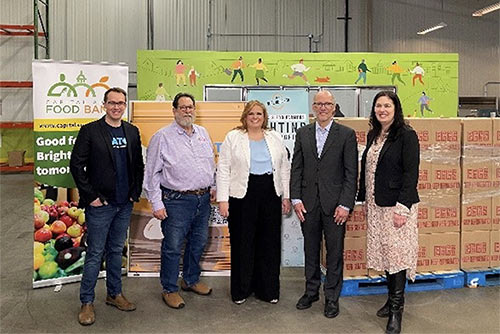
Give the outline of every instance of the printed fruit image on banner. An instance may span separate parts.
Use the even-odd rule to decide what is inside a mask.
[[[66,189],[62,188],[47,187],[44,189],[34,186],[34,223],[33,246],[33,280],[34,284],[44,280],[59,279],[82,274],[85,260],[87,245],[87,229],[84,209],[78,208],[78,203],[74,201],[61,200],[74,195],[68,195]],[[127,246],[125,246],[122,255],[122,267],[126,267],[127,259]],[[105,270],[104,260],[100,270]]]
[[[34,248],[33,281],[65,277],[73,275],[81,274],[85,260],[86,240],[86,236],[85,213],[83,209],[79,209],[76,202],[58,201],[48,197],[37,187],[34,188]]]

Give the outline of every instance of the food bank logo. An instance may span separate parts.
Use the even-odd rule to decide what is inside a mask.
[[[79,74],[76,78],[76,83],[72,84],[66,82],[66,76],[64,73],[60,73],[59,78],[59,82],[51,85],[47,93],[47,97],[59,97],[63,96],[72,97],[78,97],[78,92],[84,91],[84,97],[96,97],[96,88],[102,88],[106,90],[110,88],[106,83],[109,79],[109,76],[102,76],[99,81],[95,83],[90,85],[87,83],[87,79],[82,69]]]

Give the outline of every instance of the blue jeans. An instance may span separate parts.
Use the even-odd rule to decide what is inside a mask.
[[[122,253],[129,225],[133,205],[132,202],[121,205],[115,205],[111,204],[105,205],[99,207],[87,206],[85,210],[87,230],[87,249],[80,289],[80,297],[81,303],[93,303],[95,296],[94,291],[101,266],[102,259],[104,252],[106,255],[106,283],[108,295],[115,296],[121,293],[122,287],[121,279]]]
[[[200,270],[199,262],[205,247],[208,236],[208,221],[210,213],[210,195],[208,192],[202,195],[182,194],[172,190],[163,190],[163,201],[168,216],[161,223],[163,238],[161,248],[161,262],[160,279],[163,291],[169,293],[178,291],[178,287],[177,282],[179,274],[179,263],[184,240],[187,240],[185,247],[183,261],[183,278],[187,285],[191,286],[199,282]]]

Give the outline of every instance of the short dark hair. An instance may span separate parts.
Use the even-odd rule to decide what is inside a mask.
[[[127,99],[127,94],[125,90],[119,87],[112,87],[107,90],[104,95],[104,102],[107,102],[108,94],[112,92],[119,93],[123,94],[125,98],[126,101]]]
[[[193,105],[195,105],[195,100],[194,96],[188,93],[179,92],[175,97],[172,103],[173,107],[177,109],[178,107],[178,102],[180,98],[185,97],[192,99]]]
[[[398,135],[400,130],[405,127],[410,127],[405,122],[401,103],[399,98],[397,94],[391,91],[382,91],[377,93],[373,101],[369,122],[370,126],[369,135],[373,135],[376,139],[381,133],[382,129],[382,125],[378,120],[375,113],[375,106],[377,101],[380,97],[385,96],[389,98],[393,102],[394,106],[394,120],[389,129],[388,140],[394,140]]]

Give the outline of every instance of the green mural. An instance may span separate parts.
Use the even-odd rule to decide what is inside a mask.
[[[139,100],[170,100],[180,91],[192,93],[196,99],[202,100],[204,84],[227,84],[255,86],[260,85],[305,86],[395,86],[402,102],[405,115],[416,117],[453,117],[457,116],[458,98],[458,54],[416,53],[290,53],[264,52],[221,52],[199,51],[161,51],[139,50],[137,56],[137,74],[138,94]]]

